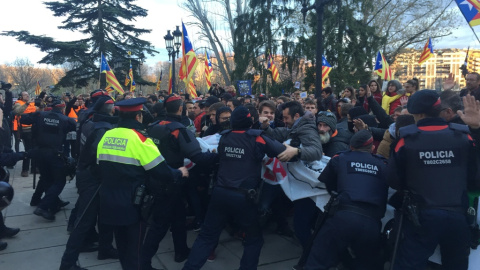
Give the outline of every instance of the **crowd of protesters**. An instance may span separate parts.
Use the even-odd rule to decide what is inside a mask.
[[[131,92],[113,97],[103,90],[76,96],[55,97],[44,92],[32,99],[28,92],[22,92],[14,103],[10,91],[0,98],[6,128],[2,128],[2,139],[11,133],[14,139],[14,145],[2,144],[2,148],[20,152],[20,142],[28,154],[22,157],[22,176],[40,172],[40,181],[30,201],[37,216],[54,221],[56,212],[69,203],[58,199],[66,180],[64,175],[49,174],[48,170],[65,170],[67,159],[74,158],[77,163],[77,185],[79,192],[88,191],[77,204],[70,218],[68,231],[73,232],[59,269],[83,269],[75,263],[80,251],[99,249],[99,259],[120,258],[123,269],[152,269],[150,254],[154,254],[169,227],[173,233],[176,263],[186,262],[184,269],[200,269],[206,261],[214,262],[216,243],[211,216],[225,217],[225,230],[245,243],[245,250],[240,269],[255,269],[263,242],[260,231],[272,228],[279,235],[296,238],[307,254],[304,269],[329,269],[341,263],[349,269],[383,269],[380,219],[385,215],[389,185],[400,198],[410,198],[419,213],[403,219],[402,236],[396,242],[394,269],[424,269],[437,244],[442,247],[442,264],[448,269],[468,269],[468,254],[471,247],[478,245],[478,239],[471,240],[479,231],[475,221],[467,220],[467,210],[478,208],[468,196],[479,190],[480,179],[477,175],[479,127],[480,74],[472,72],[466,76],[466,87],[459,93],[452,91],[454,84],[449,78],[441,92],[420,89],[419,81],[414,78],[402,83],[396,80],[387,81],[385,90],[376,79],[338,91],[328,86],[302,98],[300,91],[275,97],[266,95],[239,96],[233,86],[222,88],[216,83],[206,93],[192,99],[188,94],[172,94],[162,91],[140,97]],[[155,196],[163,198],[162,204],[153,203],[152,213],[138,220],[151,227],[146,241],[136,242],[142,251],[136,256],[125,255],[130,237],[119,235],[116,227],[102,225],[102,196],[106,191],[101,186],[105,161],[96,151],[100,152],[104,133],[122,127],[136,129],[142,142],[150,137],[166,161],[164,174],[178,182],[174,189],[162,187],[162,192],[155,191]],[[332,212],[318,234],[313,234],[317,218],[325,213],[309,198],[290,201],[279,186],[263,184],[253,211],[247,202],[240,200],[255,218],[249,223],[226,219],[226,210],[213,207],[223,201],[218,196],[235,196],[231,189],[243,193],[242,185],[231,188],[225,179],[250,168],[232,168],[223,149],[201,156],[195,139],[220,134],[223,138],[220,142],[227,150],[240,133],[247,131],[254,135],[255,150],[284,162],[312,162],[327,157],[331,158],[318,180],[324,183],[329,193],[338,197],[336,210]],[[58,157],[57,166],[48,167],[33,153],[42,148],[55,148],[50,161]],[[97,182],[93,189],[78,185],[85,167]],[[192,250],[186,246],[186,230],[201,232]],[[206,160],[213,164],[192,167],[187,173],[183,162],[172,164],[187,157],[200,164]],[[82,220],[93,199],[100,210],[91,212],[90,223],[83,226]],[[389,202],[399,214],[407,207],[395,196]],[[7,227],[1,223],[0,237],[14,235],[19,231]],[[256,184],[261,179],[256,167],[251,169]],[[43,123],[60,122],[56,130]],[[41,138],[55,135],[55,143]],[[112,246],[114,237],[117,242],[118,251]],[[90,140],[97,129],[103,131]],[[218,192],[221,186],[231,191]],[[50,111],[63,115],[56,118]],[[85,132],[86,126],[94,131]],[[169,131],[163,132],[163,124]],[[368,228],[359,228],[369,223]]]

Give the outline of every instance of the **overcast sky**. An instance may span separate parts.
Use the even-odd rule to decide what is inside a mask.
[[[2,3],[2,14],[0,24],[0,32],[11,30],[19,31],[24,30],[36,35],[46,35],[55,39],[65,41],[78,39],[80,34],[65,30],[59,30],[56,26],[61,25],[62,18],[53,17],[53,12],[46,8],[42,1],[36,0],[4,0]],[[163,37],[168,30],[174,30],[175,25],[180,25],[182,20],[185,22],[192,20],[184,9],[180,8],[178,3],[183,0],[141,0],[136,2],[136,4],[148,10],[148,16],[145,18],[139,18],[135,24],[138,28],[144,28],[153,30],[150,34],[141,35],[141,38],[149,41],[160,53],[154,57],[147,58],[147,64],[152,65],[159,61],[166,61],[168,58]],[[28,58],[34,63],[38,62],[45,54],[33,46],[18,42],[12,37],[0,36],[0,64],[12,62],[17,58]],[[479,49],[480,48],[473,33],[465,22],[461,28],[455,31],[452,35],[441,40],[434,40],[434,48],[467,48],[468,46]],[[196,30],[187,28],[192,39],[194,47],[198,47],[203,46],[196,42]],[[476,31],[480,33],[480,27],[476,27]],[[460,14],[459,12],[459,19],[463,19]]]

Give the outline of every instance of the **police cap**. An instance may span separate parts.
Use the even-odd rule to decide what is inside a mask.
[[[55,101],[54,99],[51,105],[52,108],[56,107],[57,108],[61,108],[66,106],[65,103],[64,103],[60,100],[59,99],[55,99]]]
[[[246,107],[242,106],[237,106],[239,107],[235,108],[231,115],[230,122],[232,129],[237,130],[246,129],[250,128],[253,124],[253,121],[251,115],[249,111]]]
[[[143,103],[144,105],[147,101],[144,97],[140,97],[138,98],[134,98],[120,101],[115,103],[115,105],[119,107],[119,111],[122,112],[128,112],[141,111],[143,108]]]
[[[434,90],[422,90],[418,91],[409,97],[407,105],[408,112],[412,114],[420,114],[428,112],[433,107],[442,105],[438,93]]]

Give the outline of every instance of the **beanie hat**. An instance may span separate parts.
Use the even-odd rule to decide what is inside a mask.
[[[365,115],[369,113],[362,107],[364,106],[356,106],[352,108],[347,112],[352,120],[356,118],[361,115]]]
[[[204,106],[210,107],[211,105],[220,101],[217,97],[213,96],[209,96],[206,100],[204,104],[206,105]]]
[[[411,114],[419,114],[428,112],[432,108],[436,106],[440,106],[441,102],[438,93],[434,90],[423,90],[415,92],[411,97],[410,95],[407,105],[408,112]]]
[[[322,122],[329,126],[332,132],[332,133],[336,131],[336,127],[337,121],[336,117],[333,113],[326,111],[321,111],[317,113],[317,117],[316,122],[318,126],[318,123]]]
[[[373,142],[373,138],[371,134],[368,130],[360,130],[353,135],[350,141],[350,146],[355,149],[365,147],[372,144]]]
[[[237,130],[242,129],[246,129],[250,128],[253,124],[253,119],[252,121],[251,115],[249,111],[246,107],[242,106],[239,106],[235,108],[235,109],[232,113],[230,118],[231,124],[232,129]]]

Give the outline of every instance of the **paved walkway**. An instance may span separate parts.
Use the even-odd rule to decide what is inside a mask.
[[[8,227],[21,227],[20,233],[11,239],[1,239],[9,244],[7,249],[0,252],[0,270],[50,270],[59,269],[61,257],[64,251],[68,236],[66,229],[68,218],[77,198],[76,190],[74,181],[67,183],[61,195],[61,199],[70,201],[69,205],[63,210],[56,214],[56,220],[51,222],[32,214],[35,208],[29,205],[32,193],[33,174],[28,177],[20,177],[21,161],[11,171],[10,183],[15,188],[15,194],[12,204],[2,212],[5,218],[5,222]],[[264,235],[265,240],[260,259],[259,270],[267,270],[290,269],[297,261],[301,253],[301,248],[298,242],[291,238],[279,236],[268,230]],[[240,241],[231,237],[225,231],[221,236],[219,245],[216,251],[217,257],[216,262],[208,263],[201,269],[212,270],[229,270],[238,268],[243,249]],[[173,245],[170,232],[162,242],[153,262],[154,267],[169,270],[181,269],[182,265],[174,262]],[[79,264],[91,270],[112,270],[121,269],[119,262],[115,260],[108,260],[100,261],[96,259],[97,252],[80,254]],[[188,232],[188,245],[192,245],[198,233]]]

